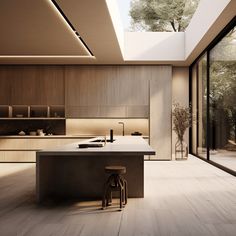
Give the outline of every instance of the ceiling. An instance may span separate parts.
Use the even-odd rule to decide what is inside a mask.
[[[79,55],[84,56],[88,55],[87,51],[78,39],[78,38],[66,24],[62,17],[57,12],[50,1],[42,0],[1,0],[0,4],[0,16],[1,40],[0,49],[1,55]]]
[[[159,61],[129,61],[124,61],[117,37],[107,5],[105,0],[56,0],[57,3],[93,54],[92,56],[78,37],[72,30],[50,0],[0,0],[0,27],[1,31],[0,44],[0,64],[163,64],[163,62]],[[213,27],[207,36],[205,42],[201,42],[200,50],[212,40],[228,22],[223,20],[216,29]],[[164,64],[186,65],[193,61],[188,59],[180,62],[165,61]],[[199,52],[195,47],[195,55]],[[220,18],[224,19],[223,13]]]

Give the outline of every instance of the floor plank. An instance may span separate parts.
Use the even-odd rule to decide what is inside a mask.
[[[0,164],[0,236],[48,236],[50,235],[61,236],[153,236],[157,235],[164,236],[209,236],[230,236],[236,235],[236,178],[194,157],[190,157],[187,161],[173,161],[145,162],[145,198],[141,199],[128,199],[128,204],[122,212],[118,211],[117,204],[105,210],[101,210],[101,201],[75,201],[57,202],[49,201],[39,207],[35,202],[35,164],[12,164],[4,163]]]

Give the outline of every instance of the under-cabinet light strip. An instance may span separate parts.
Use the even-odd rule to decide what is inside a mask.
[[[94,56],[84,55],[79,55],[81,56],[75,55],[0,55],[0,59],[3,58],[79,58],[77,59],[82,58],[95,59],[95,57]]]

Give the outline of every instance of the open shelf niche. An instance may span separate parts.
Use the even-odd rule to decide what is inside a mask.
[[[65,107],[62,105],[50,105],[52,106],[44,105],[0,105],[0,119],[65,119]]]

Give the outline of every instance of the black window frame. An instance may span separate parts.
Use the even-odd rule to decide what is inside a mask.
[[[227,172],[234,176],[236,176],[236,171],[233,170],[226,167],[215,162],[210,160],[210,136],[211,138],[210,131],[210,111],[209,107],[210,103],[209,95],[210,87],[210,51],[236,26],[236,16],[233,17],[233,18],[224,28],[215,38],[201,53],[194,61],[190,66],[189,69],[189,104],[192,110],[192,105],[191,107],[192,101],[192,69],[194,65],[198,63],[199,59],[206,54],[207,58],[207,111],[207,138],[206,142],[207,154],[207,158],[204,158],[196,154],[192,152],[192,135],[193,135],[192,131],[192,127],[189,128],[189,153],[193,155]],[[197,93],[197,97],[199,96],[198,94],[199,88],[198,79],[198,75],[197,77],[197,89],[196,87]],[[196,104],[197,110],[197,114],[199,113],[198,109],[199,105],[198,104],[198,99]],[[197,142],[198,144],[198,127],[196,136]]]

